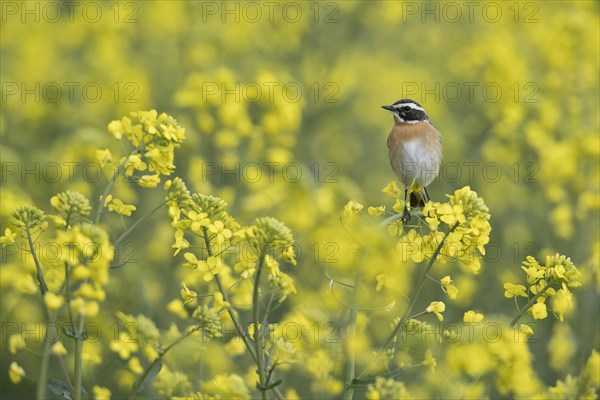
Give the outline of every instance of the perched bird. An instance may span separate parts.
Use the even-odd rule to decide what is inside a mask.
[[[431,184],[438,175],[442,158],[441,134],[431,123],[427,114],[421,105],[415,101],[408,99],[402,99],[389,106],[381,106],[393,113],[394,124],[387,141],[391,166],[400,182],[404,184],[405,192],[405,205],[402,219],[406,223],[411,217],[407,206],[408,202],[411,207],[423,206],[430,199],[426,187]],[[407,201],[410,195],[410,202]]]

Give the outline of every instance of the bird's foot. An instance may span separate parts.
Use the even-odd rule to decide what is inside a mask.
[[[404,224],[408,223],[411,217],[410,213],[407,207],[404,207],[403,216],[402,214],[401,220],[403,224]]]

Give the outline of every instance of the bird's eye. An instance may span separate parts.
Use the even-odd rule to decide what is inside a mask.
[[[405,106],[402,108],[404,109],[402,110],[407,112],[411,110],[411,107],[409,106]]]

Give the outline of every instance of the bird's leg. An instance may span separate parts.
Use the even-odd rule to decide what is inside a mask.
[[[404,224],[408,223],[408,222],[410,219],[410,213],[407,206],[408,204],[408,188],[405,187],[404,206],[403,214],[401,219]]]
[[[426,200],[424,197],[424,203],[426,203],[430,201],[430,197],[425,187],[423,187],[423,190],[426,196]]]

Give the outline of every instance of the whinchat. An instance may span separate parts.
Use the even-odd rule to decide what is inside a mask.
[[[405,189],[405,204],[402,218],[406,223],[410,218],[407,202],[411,207],[422,206],[430,200],[426,187],[431,184],[438,175],[442,158],[442,151],[441,134],[433,125],[423,107],[415,101],[408,99],[402,99],[388,106],[381,107],[392,112],[394,119],[394,125],[388,137],[387,143],[389,151],[389,159],[393,170]]]

